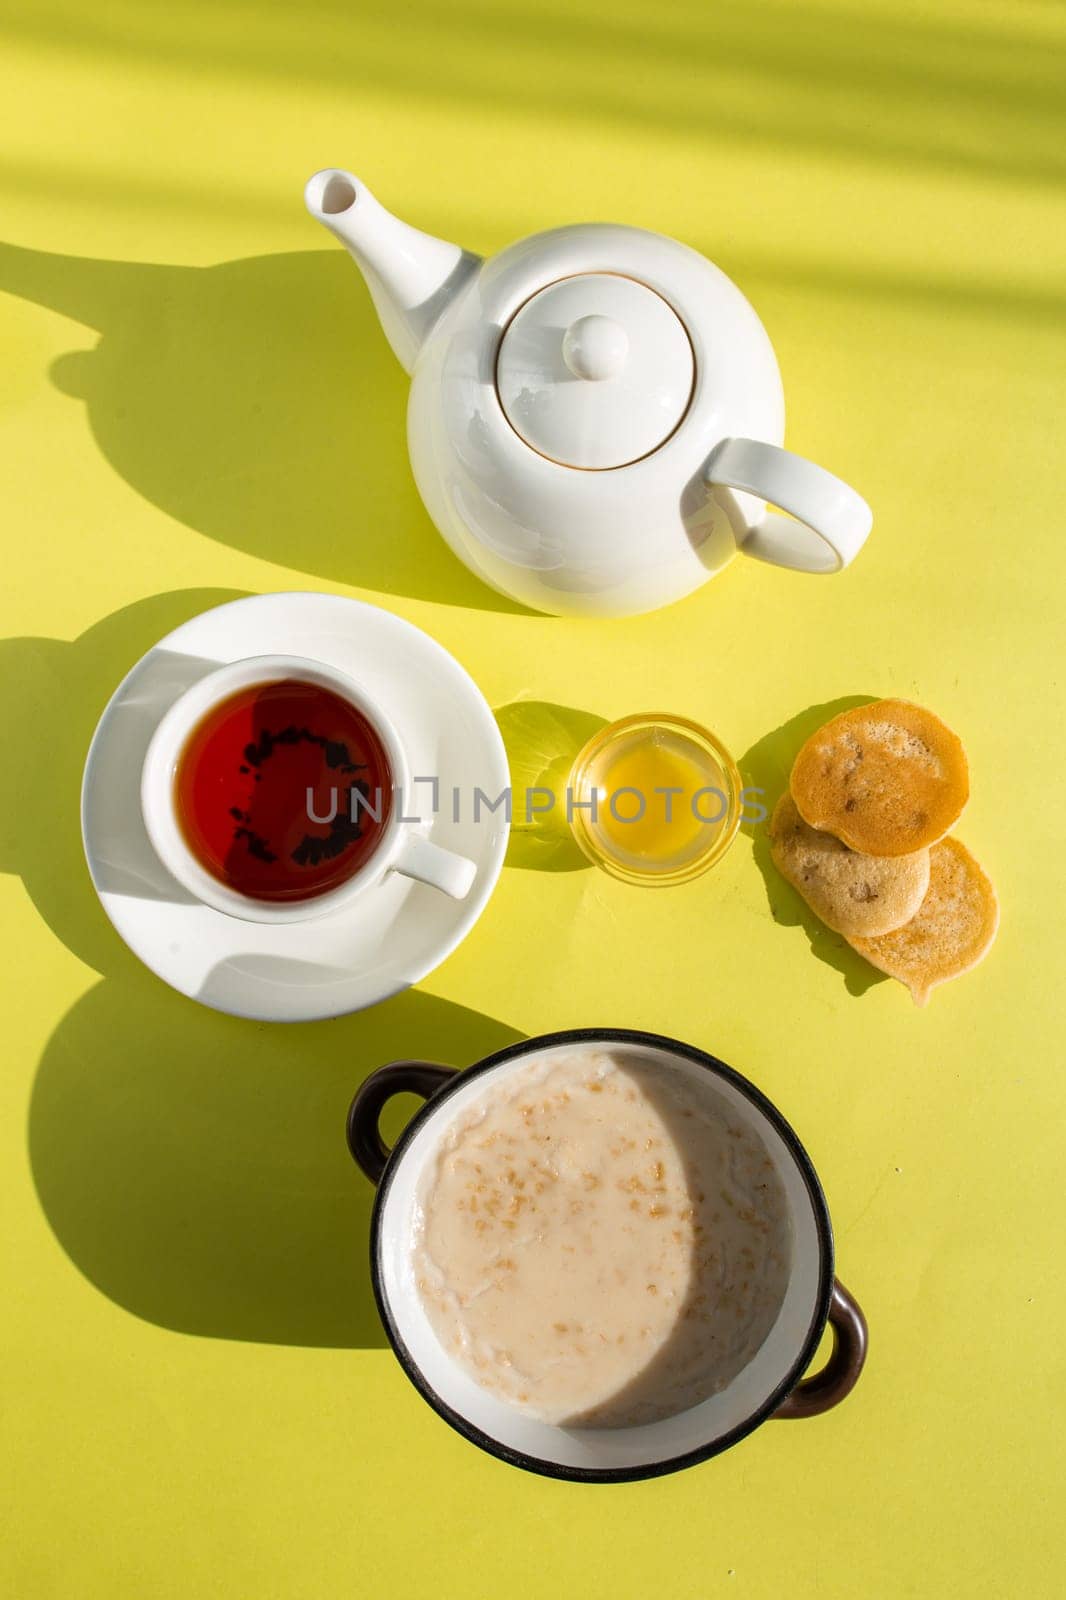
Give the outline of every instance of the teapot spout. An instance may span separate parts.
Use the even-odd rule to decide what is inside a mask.
[[[342,169],[323,169],[312,176],[305,187],[305,202],[309,213],[331,231],[348,248],[363,273],[388,340],[405,370],[411,372],[421,345],[450,302],[460,293],[480,265],[480,258],[452,244],[416,230],[389,213],[357,178]]]

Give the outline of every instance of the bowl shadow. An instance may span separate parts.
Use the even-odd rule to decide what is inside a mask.
[[[351,1346],[382,1344],[366,1259],[372,1191],[346,1155],[345,1118],[350,1097],[366,1072],[398,1054],[421,1055],[461,1067],[521,1037],[514,1029],[476,1011],[412,990],[364,1013],[294,1028],[242,1021],[189,1001],[148,972],[119,939],[95,895],[82,852],[78,800],[82,768],[96,722],[124,673],[167,632],[206,608],[238,597],[234,592],[202,589],[158,595],[115,612],[74,641],[20,637],[0,642],[0,870],[20,875],[35,907],[59,941],[103,978],[72,1007],[47,1043],[33,1084],[28,1131],[31,1171],[45,1216],[68,1258],[103,1294],[139,1317],[182,1332],[279,1343]],[[410,1106],[397,1105],[385,1133],[394,1133]],[[130,891],[152,892],[142,877]]]
[[[246,1022],[209,1011],[168,989],[135,962],[121,982],[103,981],[73,1006],[47,1045],[34,1085],[28,1123],[32,1175],[46,1219],[71,1262],[101,1293],[140,1318],[186,1334],[303,1346],[374,1347],[385,1343],[369,1283],[369,1227],[373,1190],[348,1156],[344,1124],[351,1096],[369,1071],[398,1055],[423,1056],[460,1067],[519,1039],[519,1032],[473,1010],[413,990],[354,1016],[292,1028]],[[386,1138],[393,1139],[415,1103],[407,1096],[383,1119]]]

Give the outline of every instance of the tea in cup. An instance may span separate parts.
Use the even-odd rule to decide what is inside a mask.
[[[145,827],[160,858],[175,878],[204,904],[241,919],[265,922],[301,921],[340,908],[393,870],[461,899],[471,888],[475,863],[428,840],[408,811],[411,803],[409,766],[399,737],[385,713],[344,673],[302,657],[274,655],[248,658],[212,671],[180,697],[162,719],[149,746],[142,771],[141,798]]]

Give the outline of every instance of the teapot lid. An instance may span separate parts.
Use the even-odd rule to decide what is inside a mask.
[[[497,358],[496,385],[501,405],[512,427],[530,447],[555,462],[569,467],[597,470],[621,467],[652,453],[676,430],[688,407],[694,387],[695,363],[692,346],[681,319],[657,292],[634,279],[611,273],[585,273],[561,279],[538,291],[520,307],[504,331]]]

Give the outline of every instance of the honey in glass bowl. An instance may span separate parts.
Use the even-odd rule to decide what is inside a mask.
[[[730,754],[715,736],[694,722],[662,713],[630,716],[599,730],[580,751],[569,774],[568,818],[576,842],[588,858],[614,876],[631,883],[662,886],[687,882],[705,872],[724,855],[739,828],[742,778]]]

